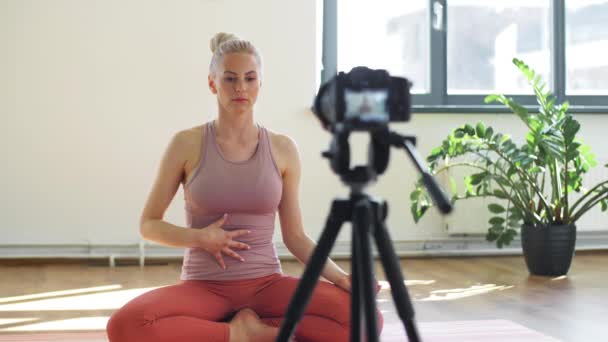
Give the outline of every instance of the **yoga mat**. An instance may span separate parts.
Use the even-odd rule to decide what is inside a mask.
[[[473,320],[471,321],[420,322],[416,322],[423,342],[490,342],[560,342],[557,339],[547,336],[516,323],[506,320]],[[381,341],[392,342],[403,341],[407,340],[404,327],[400,321],[395,322],[387,323],[386,322],[381,336]]]
[[[485,342],[489,341],[496,342],[560,342],[557,339],[547,336],[516,323],[506,320],[476,320],[470,321],[422,322],[417,323],[423,342]],[[43,333],[11,334],[0,334],[0,342],[23,342],[27,341],[46,342],[55,342],[59,341],[72,342],[108,342],[104,331],[99,332]],[[406,341],[405,332],[401,322],[397,321],[385,324],[381,337],[381,342],[401,342]]]

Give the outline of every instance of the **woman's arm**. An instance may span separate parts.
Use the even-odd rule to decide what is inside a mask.
[[[192,247],[196,245],[196,232],[192,229],[185,229],[185,227],[176,226],[163,220],[164,214],[174,197],[182,180],[184,167],[187,160],[186,154],[187,148],[187,141],[186,132],[182,131],[173,136],[162,157],[155,181],[149,194],[140,218],[140,234],[144,239],[149,240],[165,245],[175,247]]]
[[[314,241],[305,233],[303,226],[299,201],[299,187],[301,168],[299,154],[295,142],[287,136],[277,136],[279,148],[284,167],[282,171],[283,185],[283,191],[281,201],[279,205],[279,214],[283,240],[289,251],[300,261],[306,265],[316,245]],[[328,259],[322,272],[323,277],[346,290],[350,290],[350,282],[348,274],[337,265],[330,259]]]

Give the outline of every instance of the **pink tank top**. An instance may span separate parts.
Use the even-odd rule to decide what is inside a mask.
[[[273,241],[275,217],[282,193],[282,178],[272,155],[267,130],[259,125],[259,138],[256,150],[250,159],[240,162],[233,162],[224,158],[215,138],[214,123],[210,122],[202,126],[206,133],[204,146],[201,150],[201,157],[192,177],[184,186],[185,206],[188,228],[204,228],[221,217],[226,212],[228,216],[223,228],[228,231],[238,229],[247,229],[252,232],[235,239],[251,246],[249,250],[234,250],[246,260],[243,262],[223,254],[226,270],[222,269],[214,257],[201,248],[189,248],[185,250],[181,276],[181,280],[230,280],[255,278],[282,272]]]

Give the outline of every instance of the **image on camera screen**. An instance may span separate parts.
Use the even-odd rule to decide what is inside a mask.
[[[357,117],[360,117],[368,115],[381,116],[388,116],[388,112],[386,110],[386,100],[388,95],[387,90],[383,89],[379,90],[373,90],[369,89],[361,91],[356,91],[345,89],[344,92],[346,106],[345,115],[346,120]]]

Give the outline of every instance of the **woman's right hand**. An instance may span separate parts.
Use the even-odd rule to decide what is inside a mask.
[[[231,231],[227,231],[222,228],[228,214],[224,214],[220,219],[214,222],[200,231],[200,240],[199,245],[206,251],[215,257],[219,264],[224,269],[226,269],[222,253],[232,257],[241,261],[246,261],[239,255],[233,249],[247,250],[251,247],[244,243],[233,240],[233,239],[251,232],[248,230],[242,229]]]

